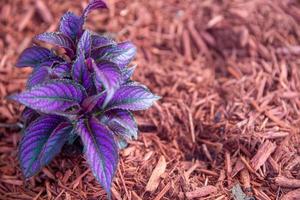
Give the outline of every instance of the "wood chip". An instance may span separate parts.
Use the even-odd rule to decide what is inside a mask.
[[[205,187],[198,188],[195,190],[190,192],[186,192],[186,194],[185,194],[188,199],[190,199],[204,197],[217,192],[219,190],[214,186],[209,185],[207,186],[203,186]]]
[[[35,10],[33,7],[30,7],[25,16],[19,24],[18,27],[18,31],[23,31],[23,30],[28,24],[32,18]]]
[[[273,143],[268,140],[266,140],[259,148],[256,154],[251,160],[251,164],[253,168],[255,171],[259,169],[266,161],[270,155],[274,152],[276,148],[276,144]]]
[[[214,27],[215,25],[221,22],[224,18],[222,15],[218,15],[214,17],[208,22],[207,27],[210,28]]]
[[[56,179],[54,175],[49,169],[45,167],[45,168],[42,169],[43,173],[48,177],[53,180],[55,180]]]
[[[135,200],[142,200],[142,199],[138,194],[137,195],[135,191],[132,191],[132,199]]]
[[[45,1],[40,0],[36,0],[36,7],[39,13],[44,21],[50,24],[53,20],[53,17],[47,6],[44,2]]]
[[[289,192],[282,197],[281,200],[299,200],[300,194],[300,189],[296,189],[298,190],[294,190]]]
[[[122,198],[119,192],[113,187],[111,188],[113,189],[111,189],[113,197],[118,200],[122,200]]]
[[[240,172],[241,182],[242,182],[244,187],[247,188],[251,188],[251,184],[250,184],[251,182],[250,175],[248,171],[249,170],[244,169]]]
[[[0,179],[0,182],[6,183],[12,185],[22,186],[23,185],[23,181],[19,180],[6,179],[2,179],[1,181]]]
[[[300,188],[300,180],[298,179],[290,179],[283,176],[279,176],[275,178],[275,182],[278,186],[282,187],[291,188]]]
[[[168,182],[167,185],[164,186],[164,187],[160,192],[155,198],[154,200],[160,200],[168,191],[171,187],[171,182]]]
[[[262,135],[262,137],[266,138],[267,139],[273,139],[287,137],[289,134],[289,132],[285,132],[281,131],[282,132],[277,132],[269,131],[271,132],[267,132]]]
[[[146,186],[146,191],[153,192],[156,190],[159,184],[161,175],[165,172],[167,164],[164,156],[161,156],[159,159],[159,160],[151,175],[149,180]]]
[[[73,190],[77,187],[78,187],[78,186],[80,183],[83,177],[87,175],[90,171],[90,169],[87,169],[86,171],[79,176],[71,183]]]

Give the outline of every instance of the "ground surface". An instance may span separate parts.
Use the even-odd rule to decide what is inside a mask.
[[[262,200],[277,199],[300,199],[300,138],[299,133],[300,115],[300,1],[292,0],[273,1],[211,0],[133,0],[129,1],[117,0],[110,0],[110,11],[94,12],[89,17],[88,26],[97,32],[109,32],[120,41],[132,40],[138,46],[138,54],[134,62],[139,66],[133,79],[143,82],[163,98],[150,110],[136,114],[139,122],[143,129],[138,141],[132,142],[129,147],[121,152],[119,167],[113,186],[113,199],[120,199],[219,199],[230,199],[234,195],[240,200],[245,193],[250,200],[252,196]],[[8,95],[22,90],[30,69],[21,69],[14,68],[17,57],[23,49],[31,44],[31,39],[35,34],[47,31],[55,31],[61,15],[68,10],[79,13],[88,1],[40,0],[0,0],[0,125],[17,122],[21,107],[4,98]],[[81,156],[65,153],[59,157],[40,173],[28,182],[23,181],[17,160],[17,145],[21,135],[13,128],[0,128],[0,199],[104,199],[104,193],[93,177]],[[243,191],[238,190],[240,185]]]

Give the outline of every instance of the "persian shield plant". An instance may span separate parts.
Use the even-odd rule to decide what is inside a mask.
[[[128,67],[136,52],[135,46],[129,42],[118,43],[108,37],[94,33],[84,28],[85,19],[91,11],[100,8],[108,8],[102,0],[92,0],[85,9],[82,15],[78,16],[71,12],[67,12],[61,19],[58,32],[50,33],[43,33],[35,37],[35,41],[41,41],[53,45],[55,50],[50,50],[37,44],[24,50],[17,63],[17,67],[32,67],[33,71],[27,82],[27,90],[19,94],[10,97],[25,106],[22,116],[25,125],[22,138],[19,147],[19,158],[22,171],[25,177],[29,178],[37,173],[59,153],[65,143],[71,144],[78,136],[83,144],[85,157],[90,166],[91,170],[98,181],[110,196],[110,190],[112,182],[118,163],[118,148],[123,148],[127,145],[126,141],[137,137],[138,129],[131,111],[143,110],[149,108],[159,97],[151,93],[145,86],[130,80],[136,66]],[[57,49],[62,49],[64,53],[58,53]]]

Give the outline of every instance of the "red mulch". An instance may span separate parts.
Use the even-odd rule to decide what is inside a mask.
[[[99,32],[107,32],[120,41],[131,40],[138,46],[138,54],[134,62],[139,66],[133,78],[146,84],[157,94],[163,97],[154,107],[147,111],[136,113],[141,130],[140,139],[131,143],[129,147],[121,152],[119,167],[112,189],[114,199],[208,199],[219,200],[232,198],[242,200],[245,195],[263,200],[284,199],[300,199],[300,28],[300,2],[295,0],[255,0],[251,1],[241,0],[179,0],[109,0],[110,10],[93,12],[88,19],[88,27]],[[30,69],[18,69],[14,67],[17,57],[23,49],[31,44],[31,39],[35,34],[47,31],[55,31],[60,17],[65,11],[70,10],[79,13],[88,1],[76,0],[68,1],[60,0],[0,0],[0,126],[17,122],[22,107],[6,99],[7,95],[22,90]],[[0,128],[0,199],[6,200],[15,199],[105,199],[105,194],[89,170],[81,155],[64,153],[28,182],[24,182],[17,162],[17,145],[21,134],[13,128]]]

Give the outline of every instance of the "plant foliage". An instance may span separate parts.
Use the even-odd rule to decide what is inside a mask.
[[[27,82],[27,90],[19,94],[10,97],[26,106],[23,115],[25,126],[19,148],[19,157],[21,168],[25,177],[29,178],[37,173],[59,153],[66,142],[72,143],[74,136],[80,138],[84,147],[85,156],[95,177],[106,191],[110,199],[111,194],[110,190],[112,182],[118,163],[118,148],[123,148],[127,145],[126,141],[137,137],[137,125],[130,111],[142,110],[150,107],[159,97],[153,94],[144,86],[130,79],[136,66],[128,67],[136,52],[135,46],[129,42],[118,43],[106,36],[97,34],[83,28],[86,17],[92,10],[108,8],[102,0],[92,0],[85,9],[82,15],[78,16],[71,12],[67,12],[61,19],[58,32],[50,33],[43,33],[36,36],[34,40],[48,43],[59,49],[63,49],[64,54],[59,54],[52,50],[36,45],[27,49],[21,54],[17,63],[17,67],[32,67],[33,71]]]

